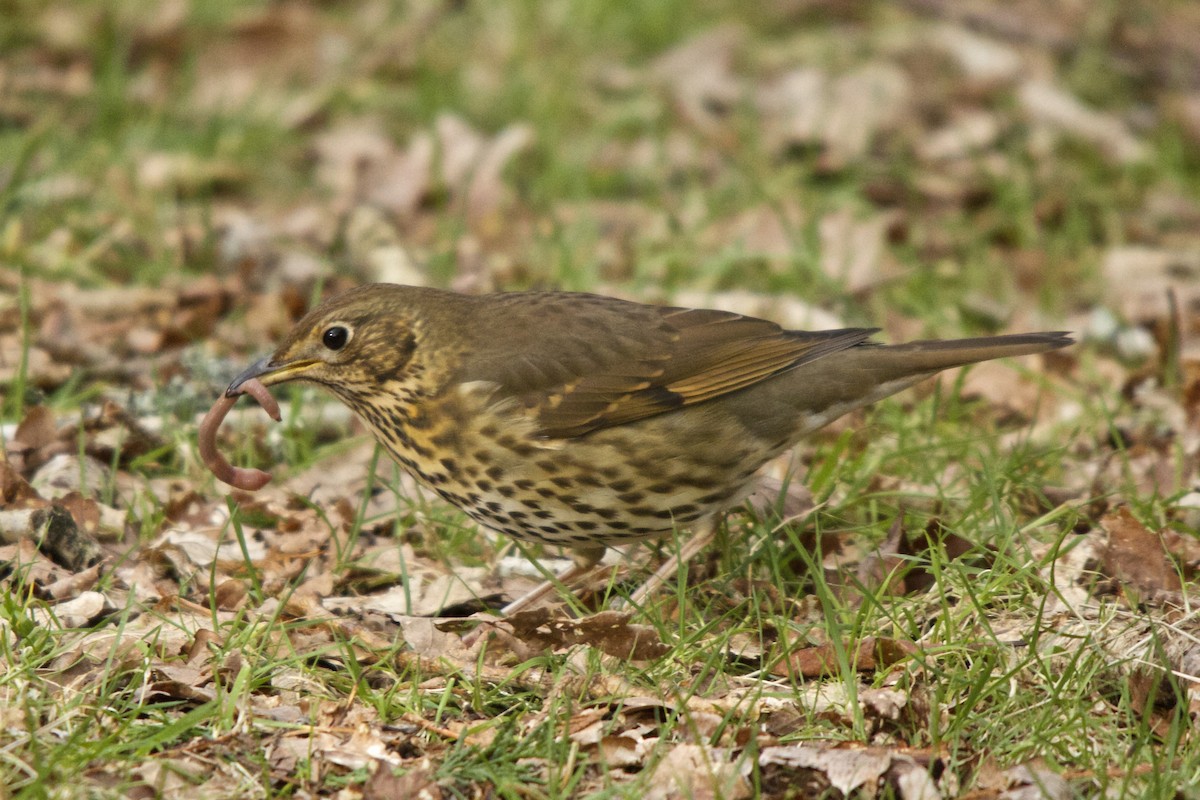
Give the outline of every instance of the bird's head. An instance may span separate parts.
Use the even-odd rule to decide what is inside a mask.
[[[325,385],[343,397],[368,395],[384,391],[397,382],[405,382],[416,368],[415,357],[423,337],[425,317],[421,312],[422,291],[407,287],[378,284],[353,289],[318,306],[301,319],[272,354],[256,362],[235,378],[225,392],[230,397],[243,393],[242,385],[252,378],[268,386],[293,381],[306,381]]]

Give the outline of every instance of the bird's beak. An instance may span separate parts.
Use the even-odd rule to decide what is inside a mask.
[[[299,377],[306,371],[318,363],[317,361],[297,361],[289,363],[276,363],[269,355],[255,362],[233,380],[227,388],[225,392],[226,397],[234,397],[244,393],[243,384],[252,379],[257,379],[266,386],[285,382]]]

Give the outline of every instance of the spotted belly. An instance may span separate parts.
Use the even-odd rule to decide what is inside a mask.
[[[448,414],[440,412],[431,416],[440,422],[427,426],[419,414],[402,427],[375,414],[362,416],[394,460],[422,483],[482,525],[520,540],[572,547],[618,544],[661,535],[722,511],[743,498],[754,486],[754,474],[762,460],[749,451],[719,447],[684,451],[655,431],[642,430],[642,425],[623,426],[568,440],[538,439],[518,419],[507,424],[490,415]]]
[[[401,453],[392,455],[424,484],[484,526],[520,540],[567,546],[614,544],[657,536],[724,510],[750,490],[753,471],[737,486],[703,477],[692,465],[675,458],[675,471],[657,469],[652,474],[640,471],[639,466],[620,459],[610,443],[571,443],[570,449],[528,445],[500,436],[497,448],[481,449],[429,462],[406,463]]]

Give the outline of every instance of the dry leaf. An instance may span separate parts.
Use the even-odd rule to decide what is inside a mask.
[[[1004,132],[1004,124],[998,115],[985,111],[969,111],[930,133],[918,143],[917,156],[928,162],[950,161],[970,157],[993,146]]]
[[[739,100],[742,92],[741,83],[732,71],[732,60],[744,37],[744,30],[736,25],[724,25],[700,34],[677,45],[656,59],[651,68],[651,75],[669,89],[681,117],[699,132],[711,136],[721,134],[727,115]]]
[[[869,672],[889,667],[916,655],[919,651],[915,643],[883,637],[867,637],[856,644],[846,643],[843,647],[851,669],[860,672]],[[838,651],[831,643],[788,652],[786,659],[776,662],[771,670],[772,674],[782,676],[798,675],[808,678],[835,676],[841,673]]]
[[[32,616],[43,626],[50,626],[53,621],[57,621],[56,627],[63,629],[87,627],[102,614],[111,610],[104,595],[94,591],[86,591],[71,599],[57,603],[49,609],[31,608]]]
[[[647,798],[652,800],[737,800],[750,797],[752,793],[750,786],[743,776],[739,774],[728,749],[691,744],[677,744],[670,748],[654,770]]]
[[[811,68],[801,68],[788,73],[760,90],[757,100],[768,140],[774,150],[784,152],[792,148],[817,147],[822,153],[821,165],[826,170],[840,170],[864,157],[876,136],[897,126],[911,104],[912,88],[906,75],[892,64],[878,62],[862,66],[843,76],[833,77],[822,71]]]
[[[1012,46],[995,38],[986,37],[963,26],[944,24],[936,27],[925,42],[941,50],[954,59],[976,92],[989,91],[1017,81],[1023,68],[1023,60],[1019,52]]]
[[[430,760],[426,758],[417,766],[399,770],[387,763],[379,762],[371,776],[362,787],[361,800],[442,800],[443,794],[437,782]]]
[[[631,624],[632,612],[605,611],[578,619],[558,617],[553,619],[548,609],[534,609],[511,615],[502,620],[486,623],[505,632],[509,638],[522,643],[534,651],[565,648],[582,644],[594,647],[611,656],[631,660],[651,660],[669,652],[670,646],[662,642],[655,629],[648,626]]]
[[[1200,308],[1200,252],[1193,249],[1170,249],[1137,245],[1127,245],[1109,249],[1103,258],[1102,267],[1108,289],[1108,301],[1126,319],[1139,324],[1153,324],[1165,320],[1170,312],[1170,291],[1174,292],[1184,316],[1184,335],[1200,333],[1196,313]]]
[[[1147,594],[1152,597],[1164,593],[1175,595],[1183,589],[1179,574],[1164,548],[1162,537],[1152,532],[1134,518],[1128,507],[1123,506],[1101,518],[1100,524],[1107,535],[1107,544],[1103,551],[1103,568],[1105,573],[1114,579],[1123,587],[1131,588],[1140,595]]]
[[[773,794],[789,784],[803,791],[805,796],[820,796],[832,788],[847,798],[861,792],[867,796],[874,794],[879,786],[890,784],[895,788],[903,777],[906,793],[899,796],[909,800],[933,800],[942,796],[929,774],[910,757],[885,748],[840,748],[810,745],[764,747],[759,757],[764,793]]]
[[[989,760],[979,769],[976,780],[977,790],[986,792],[1000,800],[1066,800],[1075,796],[1071,787],[1062,776],[1054,772],[1039,759],[1028,763],[1001,770],[998,766]]]
[[[1017,96],[1027,115],[1035,122],[1056,131],[1081,138],[1097,146],[1112,159],[1120,163],[1128,163],[1144,160],[1147,151],[1145,147],[1116,116],[1089,108],[1076,97],[1060,87],[1042,80],[1029,80],[1018,89]]]
[[[39,449],[55,441],[58,433],[53,413],[50,409],[44,406],[33,406],[27,411],[25,416],[19,424],[13,437],[13,442],[27,449]]]

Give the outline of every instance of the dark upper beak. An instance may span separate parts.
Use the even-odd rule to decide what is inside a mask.
[[[306,359],[278,362],[269,356],[257,361],[235,378],[224,392],[227,397],[233,397],[245,393],[243,386],[249,380],[258,379],[266,386],[274,385],[303,377],[306,372],[322,363],[318,360]]]
[[[258,360],[237,376],[230,384],[225,391],[226,397],[233,397],[245,393],[241,386],[249,380],[262,377],[270,374],[278,369],[280,365],[274,364],[269,356]]]

